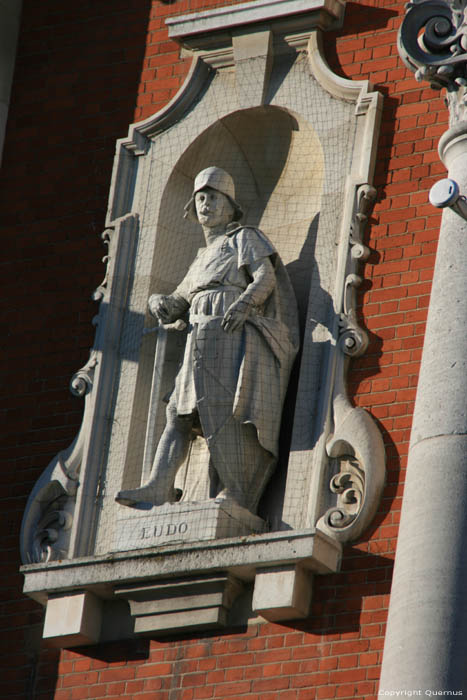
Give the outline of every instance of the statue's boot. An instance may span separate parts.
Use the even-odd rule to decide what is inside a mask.
[[[231,417],[226,422],[222,428],[209,443],[209,447],[213,464],[219,476],[224,488],[215,498],[215,502],[231,501],[255,514],[259,500],[274,469],[276,461],[273,455],[262,447],[258,439],[256,429],[252,424],[244,424]]]
[[[215,503],[220,504],[226,502],[234,503],[239,506],[243,508],[248,509],[249,504],[247,502],[243,494],[239,490],[224,488],[215,498]]]
[[[157,448],[152,471],[147,483],[136,489],[122,490],[116,494],[115,500],[123,505],[134,506],[138,503],[147,503],[157,506],[163,505],[164,503],[177,501],[177,493],[174,487],[175,476],[179,468],[186,459],[191,442],[193,418],[192,416],[178,416],[175,404],[168,403],[167,412],[167,423],[160,440]]]
[[[159,506],[169,502],[174,502],[176,499],[175,489],[172,489],[172,493],[163,494],[160,488],[158,488],[156,484],[149,483],[138,488],[126,490],[122,490],[117,493],[115,497],[116,501],[123,505],[130,506],[134,506],[138,503],[148,503],[152,505]]]

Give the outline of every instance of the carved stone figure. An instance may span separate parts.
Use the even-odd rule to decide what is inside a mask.
[[[234,182],[228,173],[218,167],[208,167],[195,177],[193,195],[185,208],[185,216],[200,221],[207,245],[199,251],[186,276],[170,296],[154,295],[149,298],[150,312],[163,324],[173,323],[188,313],[189,327],[184,355],[167,408],[167,423],[157,448],[149,481],[139,488],[121,491],[115,496],[118,502],[128,506],[143,502],[159,505],[177,500],[174,485],[176,473],[186,458],[193,435],[200,434],[207,440],[216,500],[231,500],[254,513],[264,488],[276,465],[282,407],[292,364],[298,348],[298,326],[295,296],[284,266],[271,242],[259,229],[237,223],[243,214],[235,199]]]

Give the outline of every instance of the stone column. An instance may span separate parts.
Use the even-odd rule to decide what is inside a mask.
[[[389,691],[435,691],[467,692],[467,445],[466,434],[467,412],[467,222],[454,210],[446,209],[443,214],[413,423],[384,654],[380,690],[381,695]],[[430,2],[410,4],[399,36],[399,49],[406,63],[435,86],[448,88],[452,126],[440,140],[439,151],[452,179],[458,183],[461,194],[467,193],[467,122],[464,118],[463,89],[456,78],[465,77],[465,52],[462,46],[463,15],[454,12],[452,2]],[[420,31],[424,31],[424,46],[417,42]],[[441,41],[452,35],[451,48]]]

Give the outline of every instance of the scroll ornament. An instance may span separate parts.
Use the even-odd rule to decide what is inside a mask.
[[[433,89],[447,88],[447,101],[450,111],[451,125],[465,118],[467,99],[465,88],[467,84],[467,25],[466,21],[467,11],[467,0],[413,0],[407,4],[407,12],[399,32],[398,41],[398,50],[406,66],[414,72],[417,80],[429,82]]]
[[[370,251],[363,243],[363,233],[376,196],[376,190],[368,184],[357,188],[354,215],[350,229],[347,268],[342,298],[337,343],[339,350],[335,374],[332,408],[334,429],[327,441],[326,450],[334,473],[329,482],[329,489],[334,503],[319,520],[317,527],[341,542],[355,541],[369,525],[375,514],[385,481],[385,452],[380,432],[370,415],[362,408],[352,406],[346,393],[346,376],[350,358],[361,356],[368,347],[368,338],[364,329],[359,326],[356,311],[356,291],[362,280],[357,273],[360,262],[368,258]]]

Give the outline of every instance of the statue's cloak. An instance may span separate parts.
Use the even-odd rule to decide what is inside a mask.
[[[278,454],[278,444],[282,407],[291,369],[299,344],[298,316],[295,296],[286,270],[277,252],[267,237],[260,231],[252,227],[231,224],[217,242],[201,250],[173,296],[189,304],[189,328],[184,355],[171,399],[176,405],[178,414],[185,415],[198,411],[202,432],[210,447],[221,438],[224,426],[233,418],[242,423],[249,423],[255,426],[260,444],[276,458]],[[268,257],[274,266],[275,284],[271,293],[262,305],[253,309],[242,328],[232,332],[224,331],[221,324],[225,312],[247,287],[251,280],[247,265]]]

